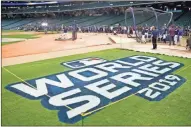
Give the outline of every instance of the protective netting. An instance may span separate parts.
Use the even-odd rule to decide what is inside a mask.
[[[155,26],[158,30],[162,29],[163,26],[168,27],[172,20],[173,13],[169,12],[165,12],[157,9],[151,8],[153,7],[145,8],[135,8],[129,7],[125,12],[125,23],[127,28],[129,29],[127,35],[128,33],[128,37],[133,37],[137,38],[137,41],[141,40],[143,30],[148,29],[146,30],[147,32],[149,31],[151,26]]]

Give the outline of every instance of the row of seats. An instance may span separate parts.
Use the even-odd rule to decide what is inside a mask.
[[[114,25],[119,23],[122,25],[126,25],[124,15],[118,15],[120,16],[114,15],[104,15],[102,16],[87,16],[69,17],[70,16],[55,18],[48,18],[46,19],[48,24],[51,25],[61,25],[68,26],[72,25],[72,23],[75,19],[78,26],[84,26],[82,27],[97,25],[95,26],[106,25]],[[2,29],[16,29],[19,27],[27,25],[27,24],[34,25],[38,23],[41,23],[46,20],[40,18],[29,18],[25,19],[15,19],[9,20],[11,19],[6,20],[2,20]],[[136,24],[139,25],[151,24],[155,22],[155,19],[152,14],[143,20],[143,16],[142,16],[138,14],[136,16]],[[191,22],[191,17],[189,17],[191,14],[191,12],[188,12],[179,19],[178,19],[176,23],[180,25],[186,25],[184,24],[179,24],[182,23],[186,23],[183,21],[186,21]],[[164,24],[169,18],[169,16],[158,16],[160,17],[159,22],[160,24]],[[128,17],[127,20],[127,25],[132,25],[132,17]],[[181,13],[174,15],[174,18],[178,17]]]
[[[10,29],[14,29],[21,26],[28,24],[34,21],[34,19],[32,18],[28,18],[26,19],[19,19],[21,20],[17,19],[12,19],[12,21],[8,20],[2,20],[2,29],[9,30]]]
[[[187,12],[186,14],[181,17],[181,18],[176,21],[177,26],[178,25],[191,26],[191,12]]]
[[[23,13],[36,13],[36,12],[40,13],[43,12],[41,13],[48,11],[48,12],[67,11],[79,9],[96,8],[114,7],[121,6],[132,6],[133,4],[144,3],[149,3],[147,2],[139,2],[141,1],[133,2],[134,3],[127,1],[121,1],[119,2],[95,2],[82,4],[78,5],[79,4],[75,5],[68,6],[64,5],[59,5],[59,7],[47,7],[49,6],[45,7],[45,6],[41,8],[32,8],[26,7],[28,8],[22,8],[12,11],[12,13],[22,14]],[[2,13],[8,13],[8,11],[6,10],[2,10]]]

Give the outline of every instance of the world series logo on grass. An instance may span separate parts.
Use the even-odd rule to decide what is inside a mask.
[[[185,79],[177,75],[171,74],[174,71],[182,67],[184,65],[180,63],[165,61],[154,57],[148,56],[132,56],[110,61],[108,61],[101,58],[89,58],[62,63],[60,64],[75,69],[70,71],[50,75],[26,81],[27,83],[20,82],[8,85],[6,88],[11,91],[26,98],[33,100],[36,99],[40,99],[43,106],[48,109],[53,110],[58,110],[58,117],[61,122],[69,123],[73,124],[85,117],[89,116],[95,112],[99,111],[108,105],[112,103],[128,97],[134,95],[141,97],[150,101],[159,101],[163,99],[177,88],[182,85],[185,81]]]

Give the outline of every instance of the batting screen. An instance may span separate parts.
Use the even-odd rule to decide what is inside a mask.
[[[147,8],[135,8],[129,7],[125,12],[125,23],[128,28],[129,28],[128,37],[135,37],[137,41],[140,41],[141,39],[141,35],[143,28],[148,28],[148,30],[151,26],[155,26],[157,29],[161,29],[165,24],[166,28],[172,21],[172,19],[173,13],[169,12],[166,12],[152,8],[153,7]]]

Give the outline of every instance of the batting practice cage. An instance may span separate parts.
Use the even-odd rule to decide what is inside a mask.
[[[128,29],[127,36],[129,37],[136,38],[137,41],[139,41],[141,40],[142,32],[143,28],[146,29],[146,32],[149,31],[152,26],[156,26],[154,27],[159,30],[165,27],[167,28],[172,22],[173,14],[172,12],[166,12],[161,10],[155,9],[151,7],[145,8],[135,8],[129,7],[125,12],[125,24]],[[151,36],[149,34],[149,32],[147,36]]]

